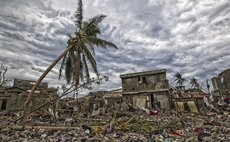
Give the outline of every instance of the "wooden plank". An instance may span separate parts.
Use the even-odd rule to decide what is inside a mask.
[[[32,129],[44,129],[55,130],[59,130],[74,129],[79,129],[79,127],[74,127],[60,126],[27,126],[15,125],[11,127],[12,129],[17,130]]]

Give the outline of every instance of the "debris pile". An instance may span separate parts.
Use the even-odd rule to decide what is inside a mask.
[[[12,121],[18,117],[18,113],[0,113],[0,141],[24,141],[22,142],[31,141],[48,141],[59,142],[63,141],[90,142],[110,141],[133,142],[144,142],[149,141],[156,142],[191,141],[209,141],[207,142],[216,141],[224,142],[230,141],[230,115],[229,110],[225,109],[218,112],[212,111],[201,114],[195,113],[179,113],[175,111],[160,112],[156,115],[148,116],[146,112],[140,110],[136,111],[123,113],[115,111],[111,114],[97,116],[93,118],[86,118],[78,117],[84,115],[77,114],[70,117],[61,117],[54,122],[50,122],[48,118],[37,115],[34,114],[34,118],[26,125],[13,124]]]

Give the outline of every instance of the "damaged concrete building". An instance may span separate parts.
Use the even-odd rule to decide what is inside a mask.
[[[104,108],[105,104],[105,102],[103,98],[103,97],[105,93],[105,91],[97,91],[95,92],[90,92],[89,95],[85,96],[83,102],[84,102],[83,105],[84,107],[82,109],[83,111],[91,113],[94,111],[95,111],[101,108]]]
[[[169,85],[168,81],[166,77],[166,69],[159,69],[161,70],[157,70],[141,72],[125,74],[120,75],[120,76],[122,80],[122,93],[124,100],[125,101],[126,101],[132,105],[140,108],[161,109],[169,110],[170,109],[169,100],[170,99],[169,94]]]
[[[25,102],[30,91],[30,90],[35,83],[35,81],[27,80],[15,79],[12,87],[1,87],[0,90],[0,110],[3,111],[15,111],[22,110]],[[33,106],[32,104],[32,109],[52,99],[56,97],[58,97],[56,88],[49,88],[47,83],[41,83],[35,92],[34,96],[32,100]]]
[[[121,92],[122,94],[122,89],[115,89],[117,90],[112,90],[105,92],[105,93],[103,97],[104,101],[105,99],[105,104],[107,108],[109,108],[113,107],[117,110],[120,110],[121,109],[121,105],[123,101],[122,100],[122,96]]]
[[[197,91],[185,90],[178,93],[178,90],[172,92],[172,99],[173,109],[174,107],[177,111],[184,112],[196,112],[194,113],[200,112],[201,108],[204,108],[204,97],[208,96],[208,94],[202,91]]]
[[[113,108],[117,110],[120,110],[122,101],[121,89],[115,89],[117,90],[105,91],[101,91],[91,92],[86,96],[77,100],[78,104],[74,105],[77,107],[77,111],[79,112],[83,112],[91,114],[103,114],[108,110],[111,108]]]
[[[230,98],[230,68],[228,69],[227,69],[222,72],[216,76],[211,79],[212,81],[213,89],[214,89],[213,93],[214,97],[218,98],[218,97],[220,98],[221,97],[225,99]]]

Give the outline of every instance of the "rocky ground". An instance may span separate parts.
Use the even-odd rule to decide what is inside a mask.
[[[178,113],[174,111],[166,112],[161,112],[160,114],[152,116],[147,116],[146,114],[138,112],[120,113],[114,113],[113,117],[105,116],[98,116],[95,118],[79,118],[78,115],[74,117],[56,120],[56,123],[50,123],[48,121],[42,121],[41,117],[36,117],[25,125],[21,125],[12,123],[17,117],[17,113],[0,113],[0,141],[3,142],[9,141],[10,142],[35,142],[39,141],[44,142],[69,142],[73,141],[80,142],[153,142],[192,142],[196,141],[217,142],[230,142],[230,114],[228,109],[219,111],[210,111],[202,114],[186,113]]]

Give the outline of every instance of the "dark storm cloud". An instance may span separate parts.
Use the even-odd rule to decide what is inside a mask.
[[[66,11],[59,11],[51,8],[48,1],[43,1],[12,0],[8,1],[0,1],[1,8],[0,11],[0,41],[1,39],[0,48],[1,52],[0,57],[1,64],[9,66],[9,70],[6,75],[11,79],[16,78],[32,79],[35,80],[45,69],[61,52],[66,46],[65,40],[68,32],[64,27],[73,27],[72,21],[68,19],[71,17],[70,12]],[[53,84],[57,84],[57,79],[53,77],[57,75],[57,68],[54,68],[47,77],[45,81],[48,81]]]
[[[85,0],[84,3],[84,13],[86,18],[99,14],[105,14],[107,16],[101,25],[102,31],[101,37],[117,44],[120,50],[96,48],[96,58],[99,70],[101,74],[109,76],[110,80],[101,86],[102,89],[109,89],[121,86],[120,74],[132,72],[163,68],[167,68],[167,76],[173,84],[173,74],[178,71],[180,72],[188,79],[194,76],[199,78],[200,83],[217,74],[230,66],[230,41],[230,1],[226,0],[210,0],[194,1],[186,0],[182,1],[172,0],[103,0]],[[12,68],[8,75],[12,78],[16,77],[20,74],[24,78],[35,79],[66,47],[67,33],[73,34],[74,27],[73,20],[73,15],[77,2],[76,0],[68,0],[64,1],[58,0],[33,1],[25,0],[0,0],[1,9],[0,10],[0,49],[2,54],[0,54],[1,63],[7,64]],[[58,84],[57,78],[58,74],[58,65],[49,75],[46,79],[46,81]]]

